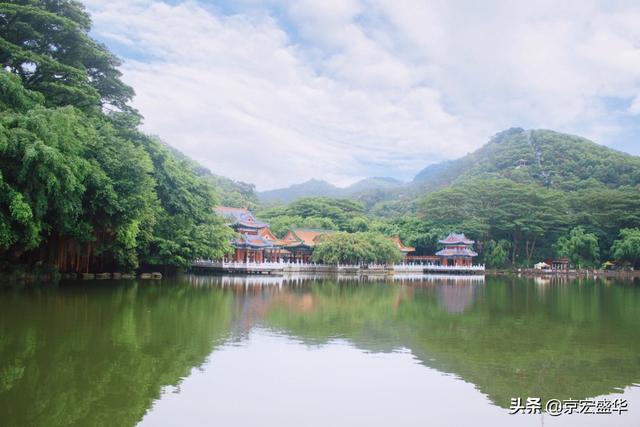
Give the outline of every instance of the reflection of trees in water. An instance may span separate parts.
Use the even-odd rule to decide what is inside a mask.
[[[451,279],[379,283],[327,281],[282,288],[279,292],[279,303],[274,299],[264,314],[266,325],[310,343],[323,343],[337,337],[345,338],[360,348],[372,351],[389,351],[399,348],[409,348],[424,364],[445,372],[453,373],[474,384],[497,404],[507,407],[512,396],[539,396],[543,398],[580,398],[609,393],[640,380],[640,333],[637,327],[640,322],[640,289],[631,285],[608,286],[602,282],[554,280],[540,284],[528,279],[488,278],[486,284]],[[313,303],[305,311],[295,309],[304,294],[311,294]],[[282,293],[293,295],[283,299]]]
[[[640,290],[637,286],[589,281],[537,283],[533,280],[505,278],[469,279],[463,277],[390,280],[365,280],[259,277],[221,277],[187,276],[179,281],[102,283],[63,286],[58,289],[3,290],[0,296],[0,415],[5,425],[134,425],[167,385],[176,385],[193,367],[201,365],[216,343],[244,336],[257,324],[296,338],[302,343],[322,344],[339,337],[366,351],[385,352],[407,347],[424,364],[471,382],[497,404],[507,407],[510,397],[577,398],[600,395],[640,380]]]
[[[65,426],[117,425],[122,426],[135,425],[159,396],[163,387],[176,385],[196,367],[204,362],[215,344],[226,338],[231,318],[231,297],[213,289],[201,289],[167,283],[102,281],[97,283],[76,283],[58,288],[39,288],[15,290],[0,289],[0,417],[2,425]]]

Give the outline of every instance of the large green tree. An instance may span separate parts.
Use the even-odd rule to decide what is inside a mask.
[[[153,265],[188,266],[193,259],[220,257],[229,247],[230,231],[211,210],[220,201],[215,190],[217,181],[203,175],[196,164],[171,150],[164,144],[139,132],[140,116],[127,104],[134,91],[120,80],[119,59],[88,36],[92,23],[80,2],[65,0],[25,0],[0,3],[0,127],[0,263],[4,267],[18,263],[35,264],[48,261],[63,270],[82,271],[117,268],[134,269],[141,263]]]
[[[586,232],[583,227],[576,227],[570,231],[569,235],[560,237],[556,245],[559,255],[569,258],[573,264],[579,267],[591,267],[597,264],[599,259],[599,252],[598,239],[595,234]]]
[[[619,239],[614,242],[611,249],[611,253],[615,259],[624,262],[628,262],[636,268],[640,267],[640,228],[628,228],[620,231],[619,235]]]
[[[91,20],[81,3],[76,1],[19,0],[0,3],[0,63],[2,67],[19,76],[26,88],[40,92],[45,96],[46,105],[51,106],[73,105],[84,110],[96,109],[102,106],[109,106],[128,111],[127,103],[133,95],[133,90],[120,80],[121,73],[117,68],[121,61],[103,45],[90,38]]]
[[[394,242],[382,234],[370,232],[359,232],[355,233],[339,232],[324,236],[320,243],[315,246],[312,258],[313,261],[327,264],[348,264],[371,263],[390,263],[399,262],[402,258],[402,254],[396,246]]]

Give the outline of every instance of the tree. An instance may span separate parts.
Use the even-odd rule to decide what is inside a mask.
[[[614,242],[611,248],[611,253],[616,260],[629,263],[636,268],[640,268],[640,228],[629,228],[620,230],[619,239]]]
[[[85,111],[91,110],[96,111],[102,106],[108,106],[122,110],[132,110],[126,105],[135,92],[120,80],[121,74],[117,68],[120,64],[120,60],[102,45],[91,39],[88,34],[91,28],[91,19],[81,3],[74,1],[56,1],[34,0],[8,3],[0,3],[0,63],[3,68],[19,76],[26,88],[42,93],[48,106],[73,105]]]
[[[295,227],[317,228],[346,231],[366,231],[368,219],[364,215],[363,205],[359,202],[346,199],[334,199],[318,197],[302,198],[287,205],[274,206],[257,212],[258,217],[268,222],[276,235],[281,236],[290,228]]]
[[[0,187],[0,260],[4,265],[50,263],[62,270],[81,271],[137,268],[140,262],[155,265],[185,266],[198,257],[217,258],[228,250],[231,232],[211,210],[219,201],[215,188],[218,182],[228,187],[232,200],[251,196],[252,188],[202,175],[199,166],[157,140],[140,133],[137,128],[141,118],[127,103],[134,91],[120,81],[119,59],[88,36],[91,26],[89,16],[78,1],[21,0],[9,3],[0,3]]]
[[[159,141],[140,135],[139,141],[150,155],[153,165],[152,174],[156,183],[156,191],[159,201],[158,226],[154,229],[151,239],[142,251],[143,261],[151,265],[182,267],[186,267],[195,259],[201,258],[214,259],[220,258],[231,249],[228,242],[232,235],[231,230],[223,224],[223,220],[214,214],[213,209],[219,202],[214,188],[205,178],[197,176],[185,161],[178,159]]]
[[[640,187],[622,187],[615,189],[594,186],[594,187],[566,194],[569,205],[569,223],[573,226],[582,226],[597,235],[600,245],[600,253],[604,256],[613,254],[608,253],[617,237],[621,229],[637,227],[640,222]]]
[[[348,264],[371,263],[390,263],[399,262],[402,258],[402,254],[392,240],[378,233],[366,232],[351,233],[339,232],[324,236],[320,243],[317,244],[312,255],[312,261],[327,264]]]
[[[498,241],[490,240],[485,244],[483,254],[485,262],[488,267],[495,268],[503,267],[509,259],[509,252],[510,244],[507,240],[502,240]]]
[[[24,112],[1,112],[0,114],[0,161],[4,197],[0,197],[0,206],[5,207],[2,221],[5,237],[0,244],[0,251],[8,249],[10,258],[19,257],[23,252],[34,249],[47,241],[56,242],[59,251],[64,251],[60,238],[72,238],[80,242],[94,242],[95,250],[110,252],[123,260],[126,266],[137,266],[136,256],[122,254],[132,248],[141,218],[147,218],[153,202],[153,182],[150,177],[151,163],[145,152],[131,142],[118,137],[108,121],[100,117],[90,117],[72,107],[50,109],[34,103],[32,108]],[[41,100],[31,92],[13,84],[12,88],[5,91],[1,99],[8,103],[13,99]],[[2,71],[0,78],[15,84],[15,79]]]
[[[351,232],[366,232],[369,228],[369,224],[370,220],[363,216],[358,216],[352,218],[346,222],[345,227],[346,231]]]
[[[598,262],[599,256],[598,237],[592,233],[587,233],[583,227],[577,227],[572,229],[568,237],[560,237],[557,243],[557,247],[559,255],[567,257],[571,260],[571,262],[579,268],[582,266],[593,266]]]
[[[471,180],[427,195],[418,202],[418,213],[425,220],[444,228],[460,230],[478,242],[480,248],[485,240],[509,240],[511,252],[510,257],[513,266],[518,260],[529,265],[540,245],[550,245],[562,230],[567,221],[566,214],[567,209],[565,200],[558,192],[542,188],[534,184],[520,184],[509,180],[492,178]]]

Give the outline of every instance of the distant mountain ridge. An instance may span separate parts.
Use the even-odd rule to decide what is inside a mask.
[[[521,183],[537,184],[546,187],[569,191],[598,186],[611,188],[640,185],[640,157],[614,150],[581,137],[548,130],[527,130],[520,128],[510,128],[497,134],[479,149],[456,160],[450,160],[430,165],[419,171],[411,182],[406,183],[390,178],[373,177],[362,180],[346,188],[340,188],[321,180],[312,180],[285,188],[257,193],[260,203],[289,202],[305,197],[339,197],[352,198],[363,201],[367,210],[375,210],[382,215],[392,205],[401,205],[403,210],[409,209],[412,202],[421,195],[472,179],[494,177],[509,179]],[[393,207],[390,212],[397,210]]]
[[[312,179],[300,184],[295,184],[285,188],[270,190],[257,193],[258,199],[260,203],[288,203],[304,197],[327,197],[334,198],[355,197],[369,192],[384,191],[401,187],[404,183],[396,179],[388,177],[369,177],[361,180],[347,187],[342,188],[334,185],[323,180]]]
[[[640,157],[620,152],[595,143],[585,138],[548,130],[525,130],[521,128],[512,128],[497,134],[486,144],[477,150],[459,159],[431,165],[420,171],[410,185],[422,191],[431,191],[462,180],[485,176],[496,176],[524,183],[536,183],[543,186],[567,190],[573,190],[595,185],[602,185],[612,188],[627,185],[640,185]]]

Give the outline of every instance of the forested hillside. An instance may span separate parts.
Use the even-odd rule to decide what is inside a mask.
[[[618,258],[612,245],[621,237],[621,231],[640,228],[640,158],[612,150],[583,138],[545,130],[526,130],[514,128],[500,133],[478,150],[460,159],[427,167],[416,176],[404,200],[380,203],[374,208],[392,218],[405,216],[418,218],[424,229],[461,230],[477,240],[485,261],[494,266],[509,264],[531,265],[536,260],[560,255],[569,256],[576,264],[594,265],[603,260]]]
[[[563,255],[582,265],[598,265],[608,259],[637,264],[640,257],[640,158],[611,150],[582,138],[544,130],[510,129],[500,133],[478,150],[460,159],[429,166],[419,173],[411,184],[381,193],[370,193],[371,198],[358,200],[360,210],[346,222],[327,221],[324,211],[327,205],[338,205],[330,199],[305,199],[288,205],[269,209],[264,215],[280,230],[291,224],[299,226],[317,226],[346,231],[379,231],[391,236],[400,235],[405,243],[416,247],[419,254],[433,254],[438,248],[437,241],[451,231],[463,232],[475,240],[481,255],[478,260],[496,268],[508,265],[531,265],[537,261]],[[300,203],[315,209],[299,210]]]
[[[512,128],[496,135],[485,145],[476,151],[457,160],[429,166],[417,174],[413,182],[414,187],[424,190],[433,190],[446,185],[477,177],[501,177],[522,183],[535,183],[545,187],[566,190],[578,190],[600,185],[610,188],[640,184],[640,158],[612,150],[583,138],[547,130],[525,130],[518,128]]]
[[[207,168],[201,165],[185,155],[175,147],[165,144],[166,148],[170,150],[177,158],[184,162],[199,176],[203,177],[216,187],[220,200],[220,204],[226,206],[242,208],[247,207],[253,209],[257,206],[258,198],[255,189],[255,185],[244,182],[233,180],[213,173]]]
[[[0,4],[0,146],[0,262],[3,269],[20,264],[55,267],[63,271],[107,271],[113,269],[133,270],[141,265],[185,266],[196,257],[219,257],[228,247],[229,231],[213,213],[211,207],[219,202],[213,180],[197,175],[190,161],[178,157],[162,143],[139,132],[137,127],[142,117],[127,104],[135,92],[120,80],[119,59],[88,36],[92,21],[79,2],[26,1]]]
[[[351,198],[362,202],[366,211],[375,217],[392,218],[402,214],[417,213],[417,199],[427,193],[474,179],[504,178],[521,184],[536,184],[546,188],[570,191],[598,187],[614,188],[640,184],[640,157],[615,151],[580,137],[547,130],[526,130],[519,128],[512,128],[499,133],[479,149],[461,158],[430,165],[419,172],[411,182],[405,184],[391,178],[368,178],[345,188],[340,188],[321,180],[313,180],[285,188],[258,193],[258,199],[262,204],[287,203],[306,197]]]

